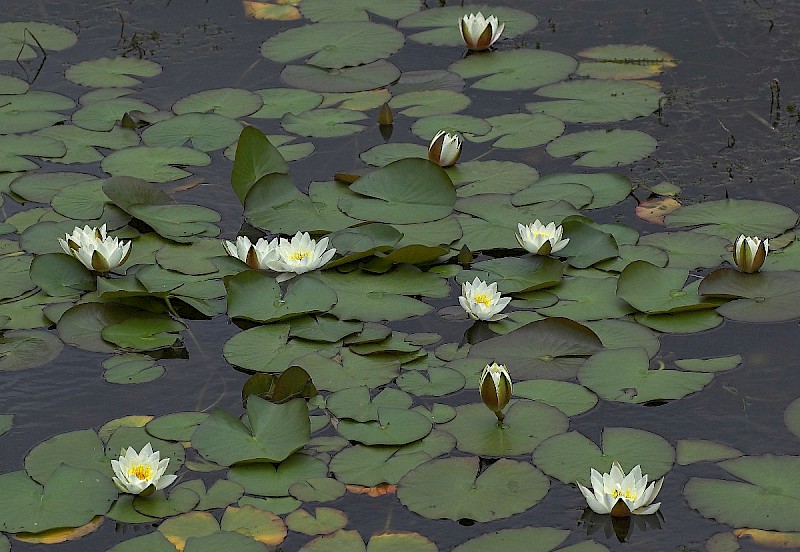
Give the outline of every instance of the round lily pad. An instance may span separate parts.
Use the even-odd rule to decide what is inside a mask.
[[[47,332],[38,330],[14,330],[5,331],[0,339],[0,371],[18,371],[33,368],[46,364],[59,356],[63,348],[63,343],[55,336]]]
[[[287,113],[298,114],[317,107],[322,103],[323,97],[318,93],[305,90],[301,90],[290,88],[270,88],[255,91],[262,97],[263,105],[259,110],[250,116],[254,118],[269,118],[278,119]]]
[[[384,407],[377,410],[378,419],[374,421],[360,422],[348,419],[340,420],[338,428],[339,433],[348,440],[355,441],[368,445],[397,445],[406,444],[423,438],[431,431],[432,425],[430,419],[416,411],[397,408]]]
[[[578,156],[573,164],[578,166],[593,167],[611,167],[633,163],[646,157],[655,151],[657,143],[653,137],[641,131],[612,129],[610,130],[595,130],[578,132],[562,136],[556,139],[547,146],[547,152],[554,157]]]
[[[313,514],[301,509],[296,510],[288,515],[286,519],[286,523],[288,528],[294,531],[309,535],[329,534],[346,526],[348,521],[346,514],[340,510],[323,507],[316,507]]]
[[[332,70],[309,65],[287,65],[281,73],[282,80],[291,86],[317,92],[353,92],[376,89],[390,84],[398,79],[401,71],[394,65],[383,60],[379,60],[369,64]]]
[[[463,41],[458,30],[458,22],[461,17],[469,13],[481,12],[487,17],[494,15],[500,23],[504,23],[503,38],[513,38],[534,28],[539,20],[533,15],[527,12],[503,6],[481,4],[463,5],[456,6],[440,7],[423,10],[403,18],[399,23],[399,27],[405,29],[430,29],[412,34],[410,38],[415,41],[436,46],[463,46]]]
[[[223,531],[231,531],[240,533],[268,546],[274,547],[281,543],[287,534],[287,529],[282,519],[273,512],[263,510],[250,505],[245,505],[240,508],[227,507],[220,522],[220,526]],[[209,552],[222,549],[223,548],[210,548]],[[238,547],[231,549],[238,551]]]
[[[220,88],[197,92],[179,100],[172,106],[172,111],[178,115],[190,113],[211,113],[235,119],[253,114],[262,106],[261,96],[248,90],[233,88]]]
[[[650,480],[654,480],[664,475],[671,469],[675,456],[675,452],[671,445],[663,437],[643,430],[631,428],[607,427],[602,431],[602,450],[593,442],[578,432],[563,433],[550,438],[537,447],[533,456],[534,463],[549,475],[567,484],[578,482],[589,485],[591,467],[602,473],[608,473],[613,462],[619,462],[626,473],[636,465],[641,465],[642,471],[648,475]]]
[[[732,241],[742,234],[764,238],[774,236],[795,225],[798,219],[797,213],[786,206],[762,201],[739,199],[725,199],[714,201],[708,201],[682,207],[665,217],[665,222],[668,227],[700,227],[703,233],[724,237]]]
[[[349,0],[334,2],[330,2],[326,0],[305,0],[301,6],[304,17],[316,22],[340,21],[344,22],[355,21],[368,21],[370,13],[389,19],[398,19],[420,10],[420,6],[416,0],[398,0],[388,3],[375,3],[370,0]]]
[[[338,69],[362,65],[386,58],[400,49],[404,42],[403,34],[390,26],[369,22],[349,22],[346,26],[339,23],[318,23],[290,29],[271,37],[261,45],[261,52],[264,57],[280,63],[286,63],[312,55],[306,62],[310,65],[332,69]]]
[[[574,416],[589,411],[597,404],[598,400],[596,395],[584,387],[570,382],[543,380],[531,380],[514,383],[513,390],[514,396],[522,397],[552,406],[560,410],[567,416]]]
[[[30,91],[23,94],[6,94],[0,95],[0,133],[7,134],[28,132],[52,126],[68,118],[68,117],[56,111],[72,109],[75,103],[69,98],[55,93],[39,91]]]
[[[236,141],[242,129],[242,125],[233,119],[214,113],[189,113],[160,121],[149,127],[142,134],[142,141],[147,146],[182,146],[190,141],[192,147],[201,151],[207,152],[227,147]]]
[[[700,292],[705,296],[713,298],[734,299],[718,307],[716,312],[729,319],[752,322],[774,322],[790,320],[800,316],[800,274],[794,271],[768,272],[748,274],[731,269],[719,269],[706,277],[700,285]]]
[[[515,113],[486,118],[486,122],[492,125],[492,130],[480,136],[466,135],[471,141],[481,143],[493,140],[492,147],[510,149],[521,149],[534,147],[545,144],[558,137],[564,132],[565,126],[563,122],[549,115],[537,114]]]
[[[281,124],[285,131],[304,136],[329,138],[345,136],[363,131],[365,127],[354,122],[366,119],[366,115],[360,112],[347,109],[333,109],[319,109],[309,110],[296,115],[289,113],[283,116]]]
[[[401,502],[413,512],[431,519],[471,520],[482,522],[505,518],[528,509],[544,498],[549,488],[549,481],[539,470],[527,463],[502,458],[479,473],[479,457],[458,457],[430,461],[412,470],[399,482],[397,493]],[[432,488],[438,489],[436,493],[431,493]]]
[[[713,441],[697,439],[684,439],[678,441],[676,448],[676,455],[677,463],[681,465],[686,465],[701,462],[714,462],[742,456],[742,452],[725,444]]]
[[[578,65],[574,58],[561,53],[543,50],[515,49],[514,50],[496,51],[466,57],[452,64],[448,69],[467,79],[482,77],[472,84],[472,88],[494,91],[522,90],[539,87],[566,79]],[[457,25],[453,24],[455,30]]]
[[[152,77],[159,74],[163,68],[157,63],[149,60],[132,57],[121,57],[111,58],[103,57],[97,59],[85,61],[69,67],[64,74],[67,79],[79,85],[101,88],[110,87],[130,87],[142,83],[136,77]]]
[[[59,51],[70,47],[76,43],[78,38],[74,32],[65,27],[47,23],[31,21],[23,22],[8,22],[0,23],[0,60],[21,61],[35,59],[38,55],[39,48],[43,48],[47,51]]]
[[[532,452],[539,443],[551,436],[566,431],[569,425],[567,417],[557,408],[536,401],[518,400],[508,408],[501,428],[495,415],[484,404],[473,404],[463,405],[456,408],[457,414],[453,420],[439,427],[457,438],[457,448],[461,451],[486,457],[504,456],[514,456]]]
[[[503,529],[492,533],[488,533],[472,539],[456,547],[452,552],[483,552],[489,550],[502,550],[506,552],[549,552],[566,540],[570,531],[551,527],[521,527],[523,528]],[[608,548],[593,541],[585,541],[579,544],[559,549],[565,552],[607,552]]]
[[[327,466],[322,460],[302,454],[294,454],[278,464],[272,464],[263,462],[242,464],[234,467],[229,471],[229,479],[242,485],[247,493],[263,496],[288,496],[290,487],[297,483],[302,483],[310,479],[325,477],[328,470]]]

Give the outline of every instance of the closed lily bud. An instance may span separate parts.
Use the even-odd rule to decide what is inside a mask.
[[[461,152],[461,137],[455,133],[450,133],[442,130],[438,132],[431,142],[428,149],[428,156],[429,160],[440,165],[442,167],[449,167],[455,164],[460,156]]]
[[[735,263],[743,273],[753,273],[758,271],[764,263],[768,252],[768,239],[761,240],[757,237],[752,237],[740,235],[735,243],[733,251],[733,258]]]
[[[508,403],[512,394],[512,382],[505,366],[493,363],[484,368],[480,380],[480,395],[485,405],[497,415],[500,420],[502,420],[502,411]]]

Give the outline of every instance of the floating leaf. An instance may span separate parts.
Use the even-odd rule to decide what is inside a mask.
[[[327,465],[320,459],[303,454],[293,454],[278,464],[274,464],[262,462],[240,464],[230,469],[229,476],[231,480],[244,486],[247,493],[263,496],[288,496],[290,487],[295,484],[322,477],[327,474]]]
[[[305,111],[316,108],[322,103],[323,99],[322,95],[311,91],[288,88],[270,88],[255,91],[262,97],[263,102],[263,106],[256,112],[250,116],[254,118],[265,118],[280,119],[284,114],[290,113],[297,115]]]
[[[687,371],[713,373],[729,370],[735,368],[741,364],[743,360],[742,355],[731,355],[731,356],[711,358],[682,359],[674,360],[677,367]]]
[[[348,419],[340,420],[338,428],[339,433],[348,440],[362,443],[366,445],[400,445],[409,443],[423,438],[431,431],[432,425],[429,419],[416,411],[397,408],[384,407],[377,410],[378,419],[374,421],[360,422]]]
[[[369,21],[369,12],[387,19],[399,19],[420,9],[419,3],[415,0],[396,0],[390,3],[380,3],[376,4],[370,0],[348,0],[332,2],[325,0],[303,0],[302,11],[305,17],[315,22],[339,21],[343,22],[358,21]]]
[[[284,115],[281,122],[282,126],[286,131],[303,136],[328,138],[345,136],[358,133],[364,130],[365,126],[357,124],[351,124],[355,121],[360,121],[368,118],[363,113],[347,109],[332,109],[317,109],[305,111],[297,115],[290,113]]]
[[[561,53],[543,50],[515,49],[503,51],[492,51],[463,58],[450,66],[448,70],[455,72],[465,79],[481,78],[470,86],[481,90],[500,91],[525,90],[564,80],[576,69],[577,63],[574,58]],[[457,16],[451,24],[455,31]]]
[[[742,234],[764,238],[774,236],[795,225],[799,216],[796,212],[785,206],[762,201],[737,199],[725,199],[723,200],[711,201],[685,206],[667,216],[665,220],[667,227],[700,227],[703,233],[724,237],[732,241]]]
[[[313,515],[302,509],[296,510],[287,516],[286,521],[288,528],[294,531],[309,535],[318,535],[331,533],[346,526],[348,521],[345,513],[340,510],[322,507],[316,507]]]
[[[653,137],[641,131],[612,129],[608,130],[595,130],[578,132],[562,136],[547,145],[547,152],[554,157],[579,156],[573,164],[578,166],[593,167],[611,167],[621,165],[630,164],[646,157],[655,150],[657,143]]]
[[[514,396],[526,398],[555,407],[568,416],[572,416],[586,412],[592,409],[598,402],[597,396],[584,387],[569,382],[546,380],[529,380],[515,383],[513,387]]]
[[[145,383],[156,379],[162,376],[165,372],[165,368],[161,365],[157,365],[154,359],[146,355],[132,353],[118,356],[112,357],[103,362],[104,371],[103,378],[110,383],[123,384]]]
[[[69,432],[57,435],[38,444],[28,453],[25,459],[25,469],[30,477],[41,484],[45,484],[52,475],[62,464],[87,470],[95,470],[110,478],[112,474],[111,465],[105,454],[104,445],[97,433],[92,429]]]
[[[671,313],[689,310],[698,310],[715,307],[719,304],[702,296],[697,292],[701,281],[696,281],[684,286],[688,276],[688,270],[682,269],[662,268],[644,261],[637,261],[628,265],[620,275],[617,290],[619,296],[638,310],[647,313]]]
[[[180,168],[187,165],[202,166],[210,165],[211,159],[206,153],[185,147],[157,147],[139,146],[124,149],[113,152],[104,159],[101,164],[103,171],[115,176],[130,176],[152,182],[166,182],[180,179],[192,174]]]
[[[346,25],[335,23],[320,23],[289,29],[271,37],[261,45],[261,53],[264,57],[280,63],[284,63],[311,56],[307,61],[309,65],[333,69],[364,65],[388,57],[398,51],[404,43],[404,38],[402,33],[389,26],[370,22],[350,22]]]
[[[397,494],[401,502],[413,512],[431,519],[473,520],[483,522],[504,518],[526,510],[540,501],[548,491],[549,481],[540,471],[529,464],[502,458],[479,473],[479,459],[475,457],[458,457],[430,461],[413,470],[399,482]],[[436,487],[437,493],[429,492]]]
[[[98,59],[83,61],[66,69],[65,76],[70,81],[80,85],[99,88],[104,87],[129,87],[142,83],[135,77],[152,77],[161,73],[162,67],[157,63],[149,60],[130,57],[121,57],[111,58],[103,57]]]
[[[266,545],[273,546],[280,544],[287,535],[287,529],[282,520],[272,512],[264,511],[249,505],[245,505],[240,508],[228,507],[223,514],[220,524],[222,530],[240,533]]]
[[[718,442],[696,439],[684,439],[678,441],[676,448],[677,463],[681,465],[686,465],[701,462],[714,462],[742,456],[742,452],[734,448]]]
[[[35,134],[61,140],[65,145],[68,151],[62,156],[47,159],[51,162],[64,164],[93,163],[101,161],[104,157],[96,148],[100,147],[115,150],[131,147],[138,145],[140,140],[139,136],[134,130],[120,127],[114,127],[109,131],[99,131],[87,130],[75,125],[60,125],[40,130]]]
[[[561,135],[565,128],[564,123],[557,119],[548,115],[534,114],[514,113],[487,118],[486,122],[492,125],[492,131],[478,136],[467,134],[466,136],[470,141],[479,143],[493,141],[492,148],[521,149],[534,147],[545,144]]]
[[[700,293],[711,298],[734,299],[718,307],[716,312],[729,319],[752,322],[775,322],[789,320],[797,317],[800,312],[800,274],[794,271],[745,274],[733,269],[718,269],[707,276],[700,285]]]
[[[713,379],[713,374],[687,372],[665,369],[649,370],[649,359],[645,350],[640,348],[629,348],[603,351],[590,358],[578,371],[579,382],[607,400],[628,403],[644,403],[649,401],[678,399],[700,390]]]
[[[533,456],[534,463],[549,475],[567,484],[578,482],[589,485],[591,467],[602,473],[608,473],[613,462],[619,462],[626,473],[636,465],[641,465],[642,471],[648,474],[650,480],[654,480],[664,475],[671,469],[675,456],[674,448],[663,437],[643,430],[631,428],[607,427],[602,431],[602,450],[593,442],[578,432],[563,433],[550,438],[538,447]]]
[[[232,88],[220,88],[200,92],[192,94],[176,102],[172,107],[175,114],[179,115],[191,113],[215,114],[235,119],[253,114],[262,106],[262,101],[259,95],[248,90]]]
[[[638,244],[658,247],[667,251],[669,256],[669,261],[667,265],[670,268],[684,268],[690,270],[706,267],[715,267],[721,264],[723,258],[727,253],[725,248],[729,245],[728,240],[716,236],[712,236],[697,232],[658,232],[651,234],[645,235],[640,238]]]
[[[66,152],[66,147],[62,141],[45,136],[8,134],[10,135],[0,135],[0,171],[6,172],[25,171],[39,168],[36,163],[25,158],[22,156],[57,157],[63,156]]]
[[[291,86],[317,92],[353,92],[376,89],[390,84],[398,79],[401,71],[394,65],[383,60],[380,60],[369,64],[335,70],[331,70],[308,65],[287,65],[281,73],[282,80]]]
[[[259,270],[251,270],[242,272],[226,281],[226,288],[228,292],[228,313],[231,318],[239,317],[262,322],[271,322],[309,313],[326,312],[336,303],[337,297],[335,292],[319,280],[301,276],[292,281],[285,294],[281,294],[280,287],[273,278]]]
[[[110,131],[122,120],[127,113],[134,112],[150,113],[157,111],[155,107],[142,101],[131,98],[118,97],[114,99],[100,100],[91,102],[75,112],[72,117],[73,124],[84,129],[94,131]]]
[[[68,48],[76,43],[78,38],[74,32],[64,27],[48,23],[29,21],[27,22],[8,22],[0,23],[0,60],[17,61],[31,60],[37,58],[37,50],[44,48],[43,53],[62,50]]]
[[[242,129],[242,125],[233,119],[213,113],[188,113],[158,122],[146,129],[142,134],[142,141],[147,146],[182,146],[190,141],[193,148],[206,152],[224,148],[235,142]]]
[[[435,115],[454,113],[464,109],[472,102],[467,96],[461,93],[448,90],[409,92],[394,96],[389,103],[390,107],[397,112],[408,117],[423,117]]]
[[[55,336],[47,332],[35,330],[13,330],[4,332],[0,338],[0,371],[18,371],[36,367],[49,363],[60,355],[63,348],[62,342]]]
[[[521,527],[523,528],[505,529],[475,537],[453,549],[453,552],[480,552],[490,550],[502,550],[506,552],[549,552],[563,542],[569,535],[569,531],[550,527]],[[585,541],[579,544],[558,550],[576,552],[607,552],[607,548],[592,541]]]
[[[478,4],[443,7],[437,7],[433,9],[426,9],[410,15],[402,19],[398,26],[405,29],[434,28],[429,30],[415,33],[409,37],[414,41],[437,46],[463,46],[463,40],[458,31],[457,21],[467,13],[481,12],[487,15],[491,14],[496,16],[505,26],[503,34],[503,38],[513,38],[533,29],[538,24],[538,19],[533,15],[527,12],[497,5]]]
[[[256,182],[266,175],[274,173],[288,174],[288,166],[281,155],[262,132],[253,126],[246,126],[240,134],[236,150],[236,155],[231,176],[231,185],[239,200],[244,204],[245,197]]]
[[[22,94],[16,94],[12,95],[3,90],[4,94],[0,95],[0,133],[7,134],[28,132],[52,126],[68,118],[67,116],[56,112],[58,111],[72,109],[75,103],[69,98],[52,92],[32,91]]]

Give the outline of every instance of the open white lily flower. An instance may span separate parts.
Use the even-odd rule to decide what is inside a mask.
[[[277,238],[270,241],[264,238],[260,238],[254,245],[246,236],[238,236],[235,243],[227,240],[223,241],[223,245],[226,251],[230,256],[235,257],[244,262],[251,268],[256,269],[268,269],[267,262],[273,260],[277,257],[276,249],[278,242]]]
[[[456,133],[451,133],[441,130],[436,135],[429,144],[428,153],[429,160],[440,165],[442,167],[450,167],[456,163],[461,154],[462,138]]]
[[[65,234],[65,238],[59,238],[59,242],[64,252],[76,258],[88,269],[104,273],[125,263],[130,253],[131,241],[124,242],[116,238],[108,237],[106,230],[106,225],[104,224],[99,228],[86,226],[82,229],[76,226],[71,234]]]
[[[466,312],[469,317],[476,320],[495,321],[505,318],[508,315],[500,314],[503,309],[511,302],[511,297],[503,297],[497,290],[497,283],[488,284],[477,277],[471,282],[466,282],[462,284],[462,294],[459,298],[459,303]]]
[[[647,486],[648,475],[642,475],[641,468],[637,464],[626,476],[618,463],[614,461],[610,473],[601,474],[595,469],[591,470],[592,491],[578,483],[579,488],[586,499],[590,508],[598,514],[610,514],[617,517],[625,517],[631,515],[647,515],[655,513],[660,508],[660,502],[653,503],[663,484],[663,478]]]
[[[499,419],[502,421],[502,411],[508,403],[512,395],[512,383],[508,372],[505,365],[493,363],[484,368],[480,380],[480,395],[485,405],[491,410],[497,414]]]
[[[275,249],[276,255],[274,259],[266,261],[266,265],[272,270],[283,273],[275,279],[280,282],[287,280],[297,275],[317,269],[329,262],[336,252],[335,248],[327,249],[328,237],[323,238],[318,242],[310,237],[309,233],[298,232],[290,241],[281,237]]]
[[[138,454],[132,447],[128,447],[124,454],[117,460],[110,460],[115,475],[112,479],[118,488],[124,492],[137,495],[145,491],[152,485],[154,490],[163,489],[175,481],[176,475],[163,475],[171,459],[167,458],[160,460],[160,451],[153,451],[151,444],[147,443]]]
[[[768,239],[761,240],[757,237],[752,237],[740,235],[734,244],[733,255],[734,262],[742,272],[747,273],[757,272],[763,265],[768,253]]]
[[[531,253],[542,255],[548,255],[556,252],[564,248],[570,240],[568,239],[561,239],[563,231],[562,226],[556,226],[554,222],[551,222],[545,226],[537,219],[533,223],[528,225],[518,224],[518,232],[516,236],[517,240],[522,247]]]
[[[473,51],[481,51],[490,48],[500,37],[504,29],[504,23],[498,23],[497,19],[494,15],[485,18],[480,11],[476,14],[464,15],[459,21],[459,26],[462,38],[469,49]]]

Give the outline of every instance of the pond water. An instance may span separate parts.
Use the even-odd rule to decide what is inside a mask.
[[[693,368],[680,373],[714,374],[710,381],[674,400],[639,402],[621,386],[618,399],[607,398],[587,374],[557,378],[586,386],[601,397],[596,406],[569,416],[569,429],[600,445],[604,428],[632,428],[648,432],[645,441],[678,448],[677,462],[668,459],[659,515],[636,520],[625,542],[620,543],[608,519],[584,516],[585,501],[574,484],[567,484],[534,460],[551,481],[545,498],[511,514],[480,521],[429,518],[412,511],[393,493],[377,497],[354,494],[302,505],[308,512],[321,505],[346,514],[345,530],[357,530],[365,542],[383,532],[416,532],[434,544],[399,541],[408,550],[450,550],[478,536],[510,528],[547,527],[568,531],[566,540],[542,551],[592,540],[610,550],[736,550],[771,549],[746,537],[736,539],[730,531],[750,527],[800,532],[798,523],[763,528],[742,513],[747,523],[726,522],[726,508],[717,522],[709,512],[715,502],[763,499],[755,509],[800,508],[798,448],[800,380],[796,374],[798,294],[794,278],[799,267],[793,223],[772,231],[770,217],[780,217],[759,204],[729,212],[714,211],[684,226],[711,224],[730,216],[719,235],[729,240],[747,229],[760,228],[784,254],[776,265],[765,264],[764,274],[790,275],[773,281],[776,288],[753,301],[759,315],[748,317],[744,308],[693,332],[677,321],[673,332],[654,332],[649,351],[651,369],[675,369],[675,360],[742,356],[742,361],[718,370]],[[458,167],[472,160],[513,162],[536,168],[539,174],[615,172],[631,180],[632,192],[603,208],[578,210],[596,223],[625,225],[643,237],[667,231],[663,225],[637,217],[637,204],[651,197],[650,188],[666,182],[680,187],[675,199],[685,206],[724,200],[758,200],[797,209],[799,95],[800,5],[790,2],[708,2],[694,0],[615,2],[487,1],[537,15],[538,26],[497,43],[497,53],[538,49],[574,56],[587,49],[612,44],[644,44],[670,54],[676,62],[646,78],[664,93],[654,113],[631,120],[588,124],[567,120],[565,134],[615,128],[646,133],[657,139],[658,149],[615,166],[585,169],[571,164],[577,156],[551,156],[542,145],[515,149],[467,139]],[[239,2],[198,2],[189,0],[77,2],[13,1],[4,3],[3,21],[37,21],[64,26],[77,34],[77,45],[28,60],[0,62],[0,73],[31,82],[31,90],[54,92],[76,101],[91,89],[64,78],[66,68],[94,58],[122,56],[154,62],[162,68],[159,74],[139,77],[130,96],[165,112],[192,93],[226,87],[252,91],[286,87],[279,75],[286,63],[265,58],[258,52],[265,40],[310,22],[247,19]],[[154,381],[126,385],[107,382],[102,364],[111,354],[68,344],[54,360],[28,370],[4,372],[0,378],[0,415],[13,414],[13,426],[0,437],[0,474],[25,469],[28,451],[56,435],[87,429],[98,430],[116,418],[220,410],[242,415],[241,391],[250,374],[234,368],[222,353],[227,341],[256,324],[227,317],[224,302],[217,316],[183,318],[179,344],[150,353],[167,370]],[[335,173],[365,174],[370,169],[358,156],[383,144],[411,143],[426,146],[431,133],[411,127],[420,117],[401,114],[397,105],[391,137],[386,143],[375,120],[385,98],[362,96],[352,109],[365,111],[363,131],[338,137],[296,136],[294,143],[313,144],[313,153],[289,163],[293,183],[305,193],[311,182],[331,182]],[[220,213],[219,238],[264,234],[246,222],[242,204],[230,186],[232,163],[222,152],[232,142],[211,150],[206,166],[188,166],[188,179],[156,184],[178,203],[200,205]],[[448,266],[449,293],[432,292],[419,298],[434,308],[427,314],[386,323],[396,335],[436,332],[439,341],[416,337],[430,351],[444,344],[476,344],[497,336],[486,325],[451,316],[460,294],[454,260]],[[691,459],[705,454],[711,459],[778,455],[795,461],[787,474],[765,462],[755,468],[764,474],[762,493],[740,495],[728,490],[693,502],[711,501],[703,515],[688,502],[683,489],[692,478],[737,479],[714,462]],[[472,102],[460,112],[480,119],[526,112],[526,104],[545,100],[533,92],[541,85],[493,91],[476,87],[471,76],[463,92]],[[478,59],[460,46],[434,46],[406,38],[401,51],[387,58],[404,72],[446,69],[456,61]],[[152,532],[166,515],[141,523],[105,522],[83,538],[49,546],[65,551],[108,550],[119,543]],[[689,284],[730,263],[729,247],[688,242],[667,251],[671,260],[697,255],[703,260],[689,263]],[[415,406],[480,404],[476,379],[439,396],[413,393]],[[32,174],[66,171],[109,177],[98,162],[64,165],[37,158]],[[350,550],[344,544],[307,545],[315,537],[290,529],[280,550]],[[600,315],[573,316],[580,322],[625,317],[609,305],[608,292],[598,291],[598,305],[585,296],[577,298]],[[269,136],[293,133],[278,117],[253,118],[252,112],[231,117],[256,126]],[[48,204],[6,196],[2,209],[5,218]],[[646,473],[665,463],[662,457],[620,454],[625,470],[640,462]],[[179,482],[202,478],[208,485],[227,476],[228,471],[193,471],[181,466]],[[649,342],[619,329],[608,343],[598,328],[606,350]],[[475,256],[475,262],[522,255],[511,244]],[[53,249],[41,248],[38,234],[24,250],[36,254],[57,252],[61,226],[52,234]],[[497,345],[511,350],[529,339],[539,346],[552,336],[548,332]],[[474,455],[454,428],[460,446],[441,458],[466,458]],[[595,362],[600,381],[616,362],[635,358],[623,356]],[[573,257],[568,276],[599,277]],[[43,550],[49,545],[21,542],[9,536],[13,551]],[[739,451],[714,457],[722,448],[700,448],[694,440],[713,441]],[[566,356],[559,366],[579,366],[592,352]],[[528,319],[515,319],[496,331],[514,335]],[[314,370],[305,364],[324,396],[340,388],[317,381]],[[515,461],[531,464],[531,451],[509,455]],[[382,345],[374,351],[389,358],[402,352]],[[458,366],[456,353],[439,356],[445,366]],[[460,5],[428,0],[428,11]],[[638,453],[648,448],[629,435],[626,442]],[[646,295],[647,277],[638,276],[637,292]],[[314,436],[339,436],[330,424]],[[398,387],[391,377],[371,390]],[[392,17],[371,16],[374,21],[394,26]],[[531,296],[529,305],[547,305],[542,296]],[[326,461],[340,451],[314,451]],[[186,457],[200,465],[202,457],[190,449]],[[355,448],[359,439],[346,435],[349,442],[337,446]],[[561,305],[577,299],[554,292]],[[544,306],[543,315],[570,316]],[[55,337],[67,330],[41,327]],[[77,109],[62,109],[67,123]],[[572,388],[564,402],[578,402]],[[491,460],[505,455],[488,453],[477,455]],[[470,378],[476,366],[461,367]],[[4,240],[19,241],[12,229]],[[224,508],[210,510],[220,520]],[[439,262],[420,263],[424,271]],[[403,367],[421,369],[424,361]],[[609,269],[615,278],[622,268]]]

